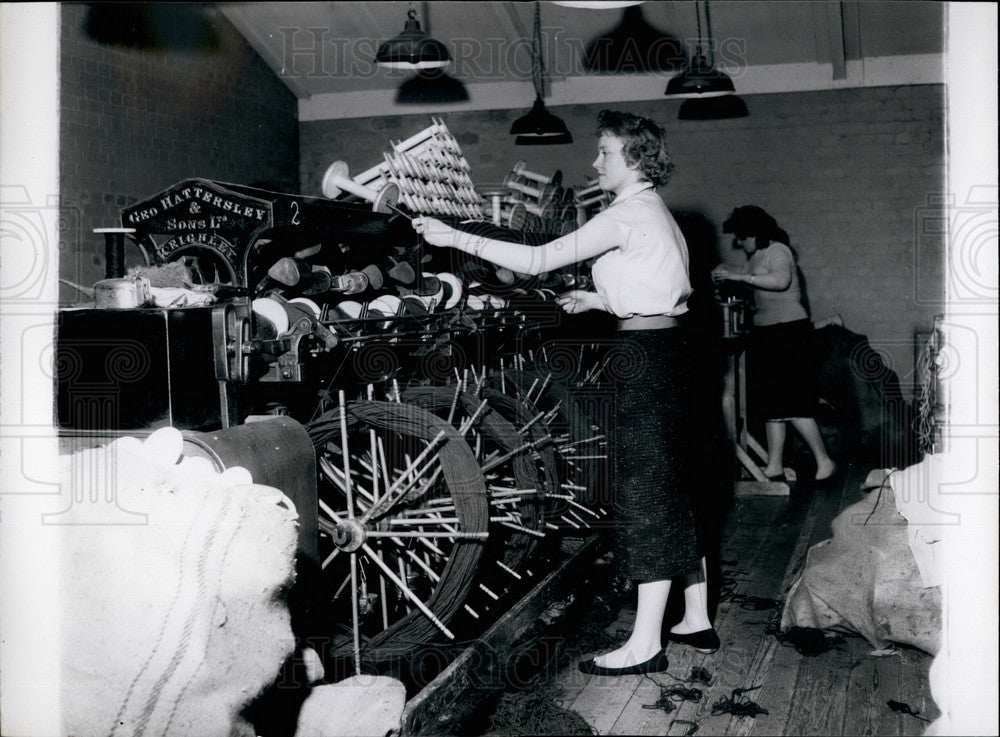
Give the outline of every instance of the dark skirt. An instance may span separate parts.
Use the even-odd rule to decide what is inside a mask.
[[[753,328],[748,370],[748,396],[751,414],[760,419],[773,420],[814,416],[818,400],[818,385],[819,363],[814,330],[808,318],[791,322]]]
[[[639,583],[673,578],[699,570],[701,553],[689,496],[692,477],[692,449],[690,421],[693,361],[691,342],[684,327],[668,329],[618,332],[610,367],[615,389],[615,427],[613,448],[615,541],[622,574]]]

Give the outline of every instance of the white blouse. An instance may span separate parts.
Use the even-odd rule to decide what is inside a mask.
[[[607,209],[597,214],[594,218],[611,218],[620,233],[620,240],[613,249],[601,255],[593,264],[592,276],[596,290],[612,313],[621,318],[660,315],[678,316],[689,311],[686,302],[692,291],[689,276],[689,257],[685,239],[676,222],[661,198],[647,181],[624,188]]]

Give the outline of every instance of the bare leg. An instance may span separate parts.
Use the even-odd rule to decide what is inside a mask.
[[[672,581],[668,579],[638,584],[637,590],[637,612],[631,635],[622,647],[594,658],[596,664],[603,667],[618,668],[640,664],[650,659],[663,649],[661,639],[661,632],[666,605]]]
[[[823,480],[833,475],[837,469],[837,465],[828,454],[817,424],[814,418],[793,418],[789,421],[801,435],[813,454],[817,465],[816,480]]]
[[[731,361],[730,366],[725,375],[722,399],[722,406],[725,425],[728,434],[731,440],[736,441],[738,437],[738,433],[736,411],[736,396],[735,375]]]
[[[768,455],[768,461],[764,470],[765,475],[774,476],[783,474],[783,450],[786,437],[786,429],[784,420],[768,420],[765,425]]]
[[[684,592],[685,606],[683,619],[671,628],[671,632],[678,634],[688,634],[712,628],[712,624],[708,617],[707,598],[707,580],[706,561],[704,556],[701,560],[701,569],[700,573],[690,574],[685,579],[685,587]]]

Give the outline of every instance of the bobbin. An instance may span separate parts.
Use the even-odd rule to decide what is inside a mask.
[[[526,219],[528,213],[521,203],[506,204],[501,206],[499,213],[500,224],[516,230],[523,229]]]
[[[449,145],[456,153],[461,154],[461,150],[457,141],[448,129],[443,120],[432,116],[431,118],[432,122],[436,124],[440,127],[443,137],[448,141]]]
[[[443,123],[436,120],[432,117],[432,125],[408,138],[403,141],[393,144],[393,149],[398,152],[403,152],[408,151],[421,143],[442,133],[447,131]]]
[[[514,166],[512,170],[514,174],[524,179],[530,180],[540,184],[551,184],[557,186],[561,185],[563,177],[561,170],[556,170],[551,176],[547,176],[536,173],[527,169],[527,162],[523,160],[519,160]]]
[[[353,178],[356,183],[366,186],[370,184],[369,183],[378,178],[385,175],[388,170],[388,165],[384,161],[357,175]]]
[[[537,215],[530,212],[526,212],[525,217],[525,222],[522,230],[529,232],[542,232],[542,219]]]
[[[592,194],[600,190],[599,180],[591,180],[593,181],[588,181],[583,189],[577,190],[576,195],[578,201],[588,197]]]
[[[558,188],[554,185],[541,185],[537,188],[529,186],[521,182],[516,174],[510,173],[504,177],[503,185],[510,189],[521,193],[531,198],[540,203],[548,201]]]
[[[524,201],[523,205],[528,213],[532,214],[544,220],[555,217],[560,213],[555,203],[549,202],[543,205]]]
[[[346,162],[337,160],[327,168],[322,180],[321,191],[326,198],[334,199],[346,191],[360,198],[372,203],[374,212],[387,213],[398,203],[400,193],[399,187],[391,183],[386,183],[380,190],[376,191],[360,184],[349,178],[349,167]]]
[[[601,193],[584,200],[577,200],[575,204],[579,207],[586,208],[597,203],[602,202],[609,203],[609,198],[608,193],[602,191]]]

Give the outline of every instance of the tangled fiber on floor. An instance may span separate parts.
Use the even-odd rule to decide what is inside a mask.
[[[918,715],[920,714],[919,710],[915,710],[908,704],[904,702],[900,702],[890,699],[886,703],[892,711],[914,717],[923,722],[930,722],[930,720]]]
[[[559,693],[556,687],[549,681],[520,691],[504,693],[499,700],[495,711],[490,720],[490,731],[485,734],[490,737],[497,737],[515,735],[592,735],[596,733],[579,714],[563,707],[558,704]]]
[[[703,694],[703,690],[680,685],[664,686],[655,680],[651,678],[660,688],[660,694],[657,699],[653,704],[643,704],[642,709],[659,709],[668,714],[677,708],[676,704],[686,701],[697,702],[701,701]]]
[[[773,633],[780,644],[793,647],[803,656],[812,657],[820,655],[838,648],[846,642],[842,636],[834,634],[828,634],[820,629],[809,627],[800,627],[796,626],[784,631],[778,631]]]
[[[599,595],[592,600],[587,618],[578,623],[578,628],[574,633],[572,644],[573,652],[565,653],[567,662],[581,654],[606,651],[617,647],[622,640],[618,637],[607,632],[608,625],[613,622],[619,610],[612,597]]]
[[[761,688],[759,685],[754,687],[733,689],[730,696],[721,698],[712,707],[712,716],[727,713],[739,717],[748,717],[753,718],[762,714],[768,714],[768,711],[742,694]]]

